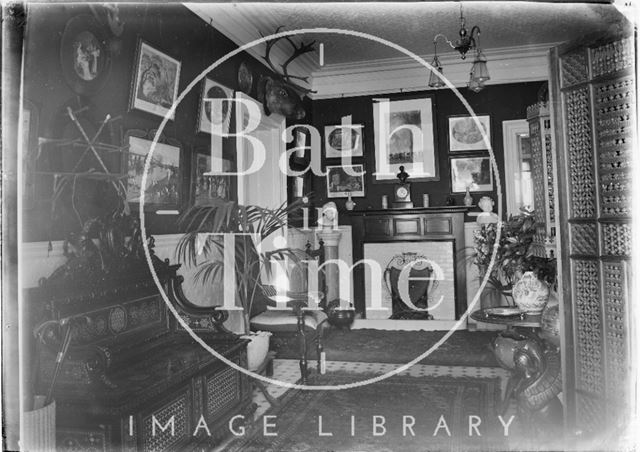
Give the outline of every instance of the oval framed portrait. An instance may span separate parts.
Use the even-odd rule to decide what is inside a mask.
[[[71,18],[66,25],[61,39],[60,58],[64,78],[73,91],[82,95],[93,95],[104,86],[109,74],[111,63],[110,47],[103,28],[92,16],[84,14]]]
[[[240,65],[238,69],[238,81],[239,89],[246,94],[250,96],[253,84],[253,74],[246,62],[243,61]]]
[[[229,129],[231,108],[231,102],[211,102],[215,100],[225,99],[229,100],[233,98],[233,90],[209,78],[205,78],[202,83],[202,87],[197,124],[197,132],[203,132],[211,134],[213,126],[221,126],[222,133],[228,133]]]

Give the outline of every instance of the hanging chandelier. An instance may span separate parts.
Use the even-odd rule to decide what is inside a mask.
[[[467,87],[477,93],[483,89],[486,81],[490,79],[489,73],[487,67],[487,60],[479,46],[480,29],[476,24],[471,28],[471,32],[467,31],[463,10],[462,3],[460,3],[460,22],[459,39],[454,42],[448,39],[444,34],[440,33],[435,36],[433,40],[434,48],[434,58],[431,64],[438,72],[443,73],[443,69],[438,57],[437,48],[437,42],[439,38],[443,38],[451,47],[459,52],[462,60],[466,59],[466,54],[471,50],[475,50],[475,58],[470,73],[470,78]],[[446,85],[442,79],[441,79],[432,71],[429,78],[429,86],[433,88],[440,88]]]

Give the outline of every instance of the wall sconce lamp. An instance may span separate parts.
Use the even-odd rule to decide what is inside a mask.
[[[487,67],[487,60],[479,46],[480,28],[476,25],[472,26],[470,34],[466,28],[465,21],[463,14],[462,3],[460,3],[460,22],[459,39],[454,42],[450,40],[442,33],[436,35],[433,40],[434,48],[434,58],[431,64],[434,68],[442,74],[443,69],[438,57],[437,50],[437,42],[439,38],[443,38],[452,48],[460,53],[461,59],[466,59],[466,54],[471,50],[476,50],[476,55],[470,73],[470,78],[468,84],[468,88],[477,93],[484,88],[485,81],[489,80],[490,76]],[[429,86],[433,88],[440,88],[446,85],[432,70],[429,79]]]

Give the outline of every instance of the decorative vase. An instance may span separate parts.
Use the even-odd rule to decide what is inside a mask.
[[[345,309],[341,309],[340,304],[340,300],[336,299],[328,303],[326,310],[328,318],[328,321],[331,325],[341,329],[344,328],[350,328],[354,320],[355,316],[355,310],[352,308]]]
[[[470,193],[469,187],[467,187],[466,192],[466,194],[464,198],[464,205],[468,207],[472,206],[473,204],[473,198]]]
[[[347,210],[352,211],[354,208],[356,204],[352,199],[351,194],[349,191],[347,201],[345,202],[345,206]]]
[[[254,371],[265,361],[269,348],[269,344],[272,333],[265,331],[257,331],[259,332],[253,332],[240,337],[251,340],[247,345],[247,370]]]
[[[548,301],[549,297],[549,286],[544,282],[539,280],[533,272],[525,272],[521,279],[513,286],[513,297],[514,301],[520,310],[528,314],[536,315],[541,313]]]

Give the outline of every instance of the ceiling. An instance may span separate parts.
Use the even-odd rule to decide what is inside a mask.
[[[459,28],[460,2],[433,2],[365,3],[244,3],[189,4],[191,8],[205,20],[215,26],[217,21],[234,19],[244,29],[247,41],[274,33],[278,26],[284,26],[284,30],[319,28],[342,29],[370,34],[392,42],[422,56],[433,55],[433,37],[438,33],[443,33],[450,39],[456,39]],[[574,39],[586,34],[605,31],[624,23],[624,17],[613,5],[589,3],[497,2],[470,1],[463,4],[468,30],[475,24],[481,28],[480,46],[487,52],[496,49],[558,43]],[[401,56],[398,51],[374,41],[357,37],[330,33],[297,38],[297,42],[315,40],[324,45],[324,64],[328,66],[379,60]],[[319,54],[304,55],[305,65],[318,67]],[[440,40],[439,53],[448,53],[451,49]],[[289,51],[286,43],[279,43],[282,51]]]

